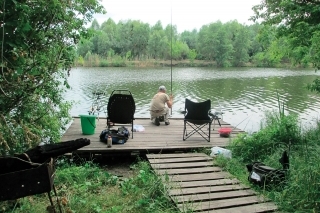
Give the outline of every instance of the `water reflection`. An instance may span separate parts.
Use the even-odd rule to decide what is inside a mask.
[[[200,101],[208,99],[212,99],[212,107],[218,110],[222,109],[224,113],[224,120],[239,128],[249,132],[258,130],[260,122],[263,118],[265,110],[278,110],[278,105],[277,94],[279,94],[280,101],[285,104],[287,112],[298,114],[303,124],[307,125],[317,119],[320,111],[319,108],[318,96],[314,93],[312,93],[303,88],[307,84],[320,74],[310,70],[263,69],[259,68],[225,69],[201,68],[173,68],[172,84],[172,88],[174,96],[174,104],[172,113],[172,117],[183,117],[180,111],[184,109],[185,97],[195,101]],[[152,97],[160,85],[165,85],[170,93],[171,85],[171,69],[167,67],[165,68],[146,69],[128,68],[74,68],[70,73],[69,81],[71,88],[65,96],[67,100],[74,100],[76,103],[70,113],[74,116],[86,113],[89,109],[92,102],[92,91],[103,91],[107,93],[103,103],[106,105],[109,96],[114,89],[127,89],[131,91],[135,99],[136,105],[136,117],[149,118],[149,104]]]

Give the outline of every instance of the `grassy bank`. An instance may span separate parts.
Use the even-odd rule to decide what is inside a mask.
[[[281,109],[279,112],[268,113],[266,116],[266,121],[259,132],[252,135],[248,135],[244,134],[237,137],[228,148],[232,151],[232,155],[233,159],[229,160],[220,157],[217,161],[219,165],[234,175],[244,183],[249,184],[248,179],[248,173],[245,165],[256,161],[260,161],[274,168],[282,168],[279,159],[284,150],[289,151],[290,167],[286,182],[270,187],[259,187],[252,185],[255,189],[268,197],[276,203],[282,212],[320,212],[320,161],[319,157],[320,149],[320,122],[313,128],[305,130],[301,129],[295,116],[291,115],[285,115]]]

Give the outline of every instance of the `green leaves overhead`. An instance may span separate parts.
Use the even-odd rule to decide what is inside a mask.
[[[320,1],[312,0],[280,0],[282,1],[274,0],[263,0],[260,4],[253,7],[255,14],[252,18],[252,20],[262,20],[262,23],[277,27],[278,36],[286,37],[288,40],[293,52],[295,63],[299,63],[308,64],[309,62],[313,63],[315,68],[319,68],[320,61],[318,49],[317,47],[320,42],[320,38],[318,35],[320,31]],[[314,87],[309,86],[309,88],[318,88],[317,86],[318,82],[316,80],[313,85]]]
[[[6,1],[0,4],[0,19],[3,23],[0,28],[2,36],[0,41],[2,70],[0,78],[0,100],[7,100],[0,103],[0,154],[14,153],[35,145],[44,140],[51,142],[59,141],[61,130],[67,121],[70,104],[63,101],[63,93],[67,75],[68,71],[73,63],[75,55],[74,47],[79,42],[80,38],[88,36],[88,30],[84,27],[92,18],[93,13],[103,13],[103,7],[95,0],[36,0],[34,1]]]

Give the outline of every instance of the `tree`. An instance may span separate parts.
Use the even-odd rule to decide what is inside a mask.
[[[218,22],[212,23],[208,26],[202,27],[199,32],[198,45],[198,49],[199,53],[209,60],[216,60],[217,66],[222,67],[226,67],[230,66],[230,60],[232,59],[233,47],[230,39],[228,36],[227,28],[219,20]]]
[[[222,23],[220,22],[216,22],[218,23],[210,24],[210,26],[206,25],[201,28],[199,32],[198,39],[198,44],[197,49],[198,53],[208,60],[214,60],[215,54],[213,43],[214,42],[218,39],[215,31],[222,27]]]
[[[79,43],[77,47],[77,51],[78,55],[82,56],[83,58],[88,52],[92,52],[93,50],[93,43],[90,41],[86,39],[82,38],[81,38]]]
[[[169,42],[167,36],[166,36],[161,23],[159,20],[155,25],[151,27],[149,41],[148,39],[147,51],[149,56],[154,59],[165,58],[170,48],[169,47]]]
[[[250,58],[258,53],[262,51],[262,47],[261,44],[258,39],[258,35],[260,30],[263,26],[257,23],[252,25],[251,25],[247,27],[248,29],[249,35],[248,35],[250,39],[250,46],[248,52]]]
[[[181,33],[180,38],[182,42],[184,42],[188,45],[189,49],[196,49],[197,39],[197,31],[195,28],[192,32],[188,31],[185,31]]]
[[[139,21],[134,21],[133,23],[132,42],[132,50],[133,56],[138,58],[139,60],[141,56],[146,54],[147,50],[147,47],[150,34],[150,29],[149,24],[145,24]]]
[[[85,26],[92,18],[93,13],[99,13],[104,11],[98,0],[83,1],[71,0],[67,1],[59,0],[54,1],[42,0],[34,1],[8,1],[0,3],[1,37],[1,62],[0,85],[0,151],[1,155],[19,152],[34,146],[42,141],[53,142],[59,141],[63,130],[69,117],[68,110],[71,104],[64,101],[63,95],[64,89],[68,88],[67,75],[73,63],[75,55],[74,48],[81,36],[88,36],[88,30]]]
[[[230,65],[230,61],[232,60],[233,48],[231,41],[227,36],[227,32],[225,28],[223,27],[222,27],[218,30],[217,34],[217,38],[219,38],[219,40],[215,40],[215,41],[213,44],[215,51],[215,59],[218,67],[229,67]]]
[[[164,36],[164,32],[162,31],[157,30],[152,32],[151,31],[150,37],[148,42],[147,51],[150,57],[154,59],[164,58],[167,53],[169,50],[168,41],[166,36]]]
[[[246,27],[240,24],[236,21],[232,21],[227,23],[226,22],[225,26],[228,37],[231,41],[233,47],[232,60],[232,64],[235,66],[243,66],[249,59],[249,53],[248,55],[250,45],[249,34],[249,33]]]
[[[315,0],[303,0],[305,1],[298,0],[294,1],[290,0],[283,0],[279,1],[273,0],[263,0],[260,4],[253,7],[255,15],[250,19],[254,20],[258,20],[262,19],[262,23],[269,25],[277,26],[278,30],[278,35],[288,37],[289,41],[293,48],[300,47],[303,51],[304,47],[310,48],[320,41],[314,41],[320,38],[316,35],[320,30],[320,12],[319,8],[320,6],[320,2]],[[312,88],[319,92],[320,85],[318,83],[320,82],[317,78],[308,88]],[[318,57],[311,57],[312,62],[315,68],[320,69],[320,62]],[[309,52],[304,53],[300,51],[300,54],[309,54]],[[303,55],[299,57],[304,58]]]

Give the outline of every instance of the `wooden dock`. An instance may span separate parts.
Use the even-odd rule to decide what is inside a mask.
[[[136,119],[133,124],[141,125],[146,129],[142,132],[133,132],[133,138],[130,137],[126,143],[122,145],[114,145],[109,149],[105,143],[99,141],[99,136],[102,130],[106,129],[106,119],[102,118],[96,121],[96,125],[95,134],[91,135],[84,135],[82,134],[80,118],[73,118],[73,122],[62,137],[61,141],[73,140],[79,138],[90,138],[91,144],[74,152],[82,155],[86,153],[91,154],[105,154],[109,155],[123,153],[130,153],[135,152],[148,154],[149,153],[165,153],[179,151],[184,152],[200,148],[210,148],[214,146],[225,147],[235,135],[243,131],[233,127],[229,124],[220,120],[222,127],[229,127],[233,129],[231,136],[227,138],[222,137],[217,133],[220,128],[219,124],[212,125],[213,131],[211,131],[211,142],[206,141],[198,134],[193,135],[185,141],[183,141],[183,119],[170,119],[170,125],[166,126],[162,121],[160,126],[156,126],[152,124],[150,119]],[[116,130],[119,126],[114,126]],[[126,126],[130,129],[131,129],[131,126]]]
[[[163,182],[168,189],[168,194],[182,212],[232,213],[241,213],[272,212],[277,210],[276,205],[259,196],[247,186],[241,184],[238,180],[231,177],[229,173],[221,171],[220,167],[214,167],[212,158],[202,153],[180,153],[176,154],[147,154],[147,157],[152,167],[158,175],[162,177]]]

